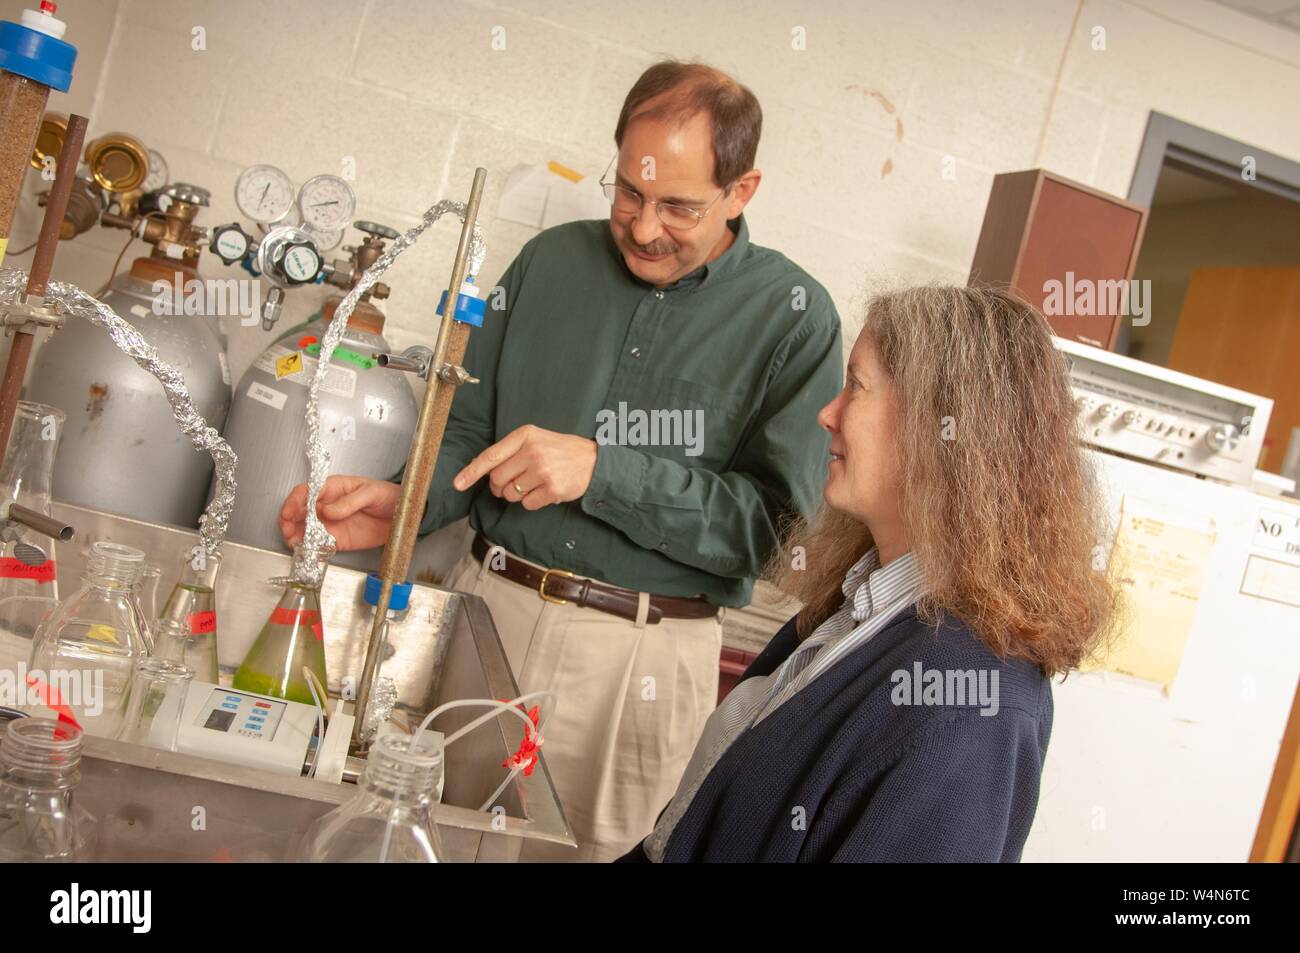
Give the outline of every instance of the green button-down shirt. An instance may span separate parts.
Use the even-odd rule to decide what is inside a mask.
[[[549,229],[528,241],[489,297],[484,325],[472,330],[465,365],[482,382],[459,387],[436,465],[421,534],[467,515],[477,531],[525,559],[627,588],[678,596],[702,595],[719,606],[747,605],[754,580],[776,546],[781,519],[794,510],[807,514],[817,507],[828,466],[829,438],[814,417],[843,385],[840,318],[826,289],[780,253],[751,244],[743,217],[731,223],[736,239],[723,255],[667,288],[657,290],[631,275],[604,220],[576,222]],[[452,478],[482,450],[524,424],[598,440],[598,457],[591,483],[582,499],[529,512],[492,494],[486,477],[464,493],[451,487]]]

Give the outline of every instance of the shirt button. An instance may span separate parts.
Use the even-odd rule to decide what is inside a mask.
[[[605,505],[603,500],[599,500],[594,503],[596,508],[601,508]]]
[[[659,545],[660,551],[665,551],[668,549],[668,545],[665,541]]]
[[[661,301],[664,297],[664,292],[661,290],[655,290],[655,297]]]
[[[571,550],[575,549],[576,545],[576,540],[570,539],[565,541],[564,545],[566,549]]]
[[[638,347],[634,347],[629,351],[630,355],[634,358],[639,358],[641,355],[641,349]]]

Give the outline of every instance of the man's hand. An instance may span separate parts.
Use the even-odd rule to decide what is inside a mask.
[[[355,476],[329,476],[322,487],[317,499],[317,513],[327,530],[335,537],[339,551],[367,549],[383,545],[389,537],[392,521],[401,493],[400,485],[375,479]],[[295,486],[286,498],[279,516],[279,526],[288,545],[296,546],[301,542],[305,529],[308,489],[306,483]]]
[[[490,487],[493,494],[512,502],[521,502],[526,510],[536,510],[549,505],[578,499],[587,491],[597,462],[597,443],[591,439],[550,431],[531,425],[525,425],[515,430],[474,458],[452,481],[457,490],[466,490],[486,474],[490,474]]]

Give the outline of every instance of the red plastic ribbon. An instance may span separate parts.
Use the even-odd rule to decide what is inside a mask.
[[[271,614],[270,621],[275,624],[286,625],[292,625],[298,622],[309,624],[317,641],[323,641],[323,632],[320,614],[317,610],[301,609],[295,609],[283,607],[276,607]]]
[[[0,557],[0,578],[16,578],[33,580],[39,583],[47,583],[53,581],[56,575],[56,567],[55,560],[49,559],[37,566],[33,566],[13,557]]]
[[[201,612],[191,613],[188,618],[191,634],[196,635],[213,633],[216,629],[216,611],[209,610]]]
[[[27,674],[26,679],[28,685],[35,689],[39,696],[42,704],[56,712],[58,722],[71,725],[81,730],[82,726],[78,722],[69,706],[65,705],[58,690],[31,674]]]
[[[517,751],[503,762],[501,766],[513,770],[521,767],[525,777],[530,777],[539,758],[538,751],[544,739],[540,736],[539,723],[539,707],[535,705],[531,710],[526,710],[526,714],[534,727],[531,733],[525,725],[523,739]],[[515,706],[525,712],[522,704]],[[499,699],[502,703],[509,702],[505,699]]]

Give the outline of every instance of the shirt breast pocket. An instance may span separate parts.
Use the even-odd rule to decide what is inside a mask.
[[[717,471],[723,470],[734,454],[748,416],[747,395],[706,383],[680,378],[666,378],[660,382],[648,407],[646,423],[658,443],[644,448],[656,455],[670,458],[688,467],[701,467]]]

